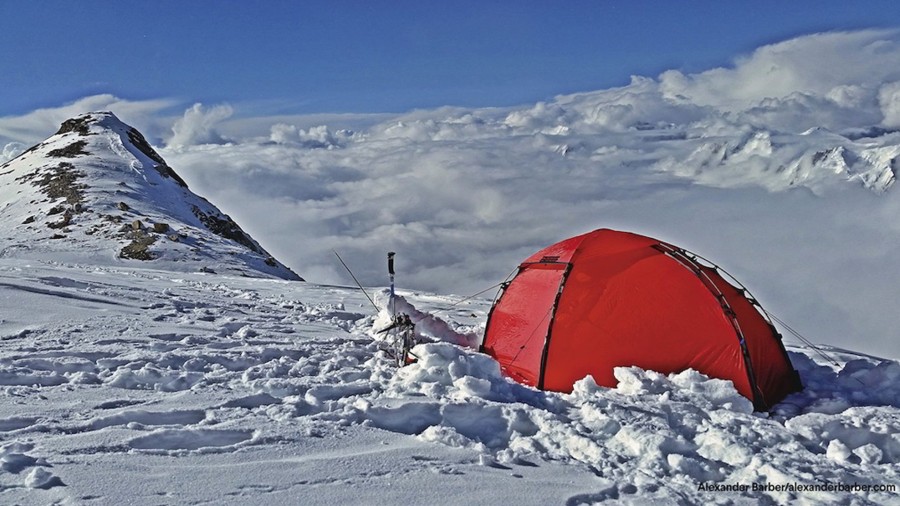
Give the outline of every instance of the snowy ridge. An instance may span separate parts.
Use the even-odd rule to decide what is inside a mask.
[[[485,490],[519,504],[775,503],[900,504],[900,381],[900,363],[833,349],[826,350],[836,363],[825,362],[809,350],[787,347],[807,389],[789,397],[770,414],[759,413],[726,382],[688,371],[667,376],[634,368],[617,369],[618,388],[600,388],[586,377],[570,395],[538,391],[503,378],[495,361],[457,343],[482,334],[490,301],[477,298],[458,305],[453,297],[404,292],[399,304],[417,319],[422,341],[414,350],[420,361],[397,370],[373,337],[384,319],[357,289],[280,281],[114,267],[34,267],[23,261],[0,259],[0,295],[10,302],[0,320],[0,392],[9,400],[0,405],[0,500],[28,504],[98,502],[209,502],[241,504],[383,502],[469,504],[485,500]],[[797,491],[796,486],[857,486],[851,490]],[[746,486],[745,491],[713,492],[714,486]]]
[[[111,113],[90,113],[66,121],[56,134],[0,167],[0,235],[5,245],[0,255],[106,265],[138,260],[174,270],[204,270],[299,279],[292,271],[276,260],[234,222],[206,200],[192,193],[187,185],[135,129],[121,122]]]
[[[657,165],[660,170],[695,179],[698,183],[719,187],[759,185],[776,192],[791,187],[808,187],[816,193],[836,180],[857,183],[877,193],[886,192],[896,180],[895,165],[900,146],[895,145],[876,147],[854,145],[846,139],[840,140],[834,135],[806,132],[804,136],[818,135],[822,138],[799,141],[783,135],[778,136],[776,149],[769,132],[755,132],[745,141],[715,143],[711,142],[702,144],[691,152],[686,159],[668,159]]]

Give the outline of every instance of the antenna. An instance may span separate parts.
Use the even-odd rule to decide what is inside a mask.
[[[376,310],[376,311],[380,311],[378,307],[373,300],[362,286],[356,277],[351,270],[343,260],[336,250],[332,250],[337,257],[340,262],[350,275],[356,284],[366,297]],[[392,296],[393,294],[393,288],[392,290]]]

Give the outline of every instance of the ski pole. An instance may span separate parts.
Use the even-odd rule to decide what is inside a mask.
[[[395,305],[395,291],[394,280],[395,276],[394,267],[394,260],[395,252],[387,252],[388,269],[390,280],[390,295],[389,308],[391,312],[392,319],[396,316]]]

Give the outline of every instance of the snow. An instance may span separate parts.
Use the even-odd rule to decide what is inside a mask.
[[[87,113],[68,120],[57,133],[0,167],[0,199],[4,203],[0,220],[0,255],[112,264],[151,260],[160,268],[171,270],[195,270],[218,271],[296,279],[297,275],[275,260],[229,218],[207,201],[191,192],[180,178],[149,145],[139,132],[121,122],[112,112]],[[148,251],[143,256],[123,253],[141,240]]]
[[[0,405],[0,501],[25,504],[99,503],[338,504],[366,502],[468,504],[491,497],[522,504],[827,502],[849,504],[900,504],[898,491],[834,488],[855,485],[900,485],[900,363],[843,350],[824,349],[827,359],[810,350],[788,347],[806,387],[768,413],[758,413],[729,383],[691,371],[668,375],[634,368],[617,368],[618,388],[602,388],[587,376],[569,394],[538,391],[503,378],[496,361],[475,351],[491,300],[470,299],[401,290],[397,305],[420,322],[416,362],[398,369],[380,347],[385,310],[377,311],[358,289],[331,285],[165,271],[127,266],[95,266],[0,258],[0,392],[7,400]],[[746,491],[715,491],[714,486],[745,485]],[[368,289],[382,308],[387,291]],[[828,491],[796,490],[810,484],[833,487]]]

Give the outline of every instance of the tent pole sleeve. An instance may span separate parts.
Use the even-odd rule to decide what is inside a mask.
[[[547,364],[549,349],[559,302],[564,289],[565,284],[574,264],[568,263],[562,276],[560,282],[556,296],[554,300],[547,332],[542,352],[540,365],[539,378],[537,388],[544,391],[545,372]]]

